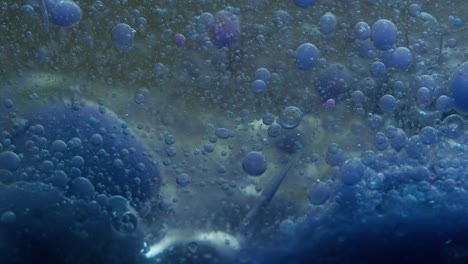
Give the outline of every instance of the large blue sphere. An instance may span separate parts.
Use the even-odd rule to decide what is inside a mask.
[[[50,11],[50,18],[53,24],[63,27],[68,27],[74,25],[80,21],[82,16],[82,12],[79,6],[75,2],[64,0],[66,1],[61,1],[56,4]]]
[[[245,156],[243,161],[242,166],[245,172],[251,176],[258,176],[262,174],[266,171],[267,167],[267,162],[264,155],[262,153],[254,151],[251,151]]]
[[[458,68],[452,74],[449,81],[449,89],[452,97],[453,97],[455,109],[462,114],[468,114],[468,62],[465,62]]]
[[[387,50],[391,49],[396,42],[397,38],[397,28],[394,23],[389,20],[385,19],[380,19],[373,24],[371,33],[371,37],[375,47],[380,50]]]
[[[25,180],[36,180],[35,175],[43,175],[41,179],[45,182],[49,182],[53,185],[61,187],[62,183],[74,185],[70,180],[85,176],[96,189],[96,193],[125,196],[129,192],[132,198],[131,203],[135,208],[140,209],[141,203],[149,200],[157,189],[156,183],[159,178],[159,168],[155,162],[154,158],[149,155],[143,145],[137,141],[128,129],[121,128],[122,121],[109,111],[100,111],[98,105],[84,101],[70,105],[54,99],[46,105],[34,107],[24,115],[25,123],[16,129],[13,142],[17,146],[14,152],[23,154],[20,167],[14,173],[29,175]],[[65,173],[63,182],[57,178],[62,171]]]

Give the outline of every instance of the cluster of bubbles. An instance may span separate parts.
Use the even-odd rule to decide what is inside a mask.
[[[465,131],[468,111],[468,62],[464,21],[468,5],[462,1],[447,1],[446,6],[425,1],[326,1],[314,0],[266,1],[187,1],[116,1],[26,0],[22,3],[3,3],[0,12],[4,33],[0,38],[1,80],[0,141],[0,246],[0,258],[9,263],[30,263],[39,258],[48,263],[310,263],[422,263],[429,261],[465,263],[467,239],[462,234],[468,227],[467,201],[468,135]],[[231,255],[218,245],[209,249],[192,242],[165,251],[166,256],[147,257],[148,244],[161,240],[169,228],[213,229],[236,234],[243,249]],[[228,239],[222,245],[236,244]]]

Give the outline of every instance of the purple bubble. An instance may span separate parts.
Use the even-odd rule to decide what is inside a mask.
[[[184,35],[180,34],[176,34],[174,38],[174,41],[177,47],[180,47],[184,45],[186,39]]]
[[[212,42],[217,46],[221,48],[226,47],[230,47],[238,41],[240,34],[240,23],[239,19],[236,15],[228,11],[222,10],[216,13],[215,18],[214,25],[212,29]]]

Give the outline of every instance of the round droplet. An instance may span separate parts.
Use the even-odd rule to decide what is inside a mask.
[[[120,23],[115,26],[112,30],[112,41],[114,45],[118,48],[123,50],[127,50],[133,45],[134,39],[135,30],[129,26],[130,25],[124,23]]]
[[[3,169],[13,171],[19,168],[20,163],[21,161],[18,155],[13,152],[9,151],[4,151],[0,153],[0,169]]]
[[[307,70],[311,69],[315,66],[319,56],[319,51],[317,47],[313,44],[309,43],[304,43],[297,48],[296,53],[295,59],[294,64],[295,62],[296,67],[302,70]]]
[[[72,1],[65,0],[59,2],[54,5],[50,12],[49,16],[52,23],[59,26],[64,27],[68,27],[77,24],[81,20],[82,12],[80,8],[76,3]]]
[[[365,168],[364,163],[363,165],[359,158],[351,158],[353,159],[346,160],[346,162],[342,165],[341,170],[341,176],[342,182],[346,185],[353,185],[359,182],[362,178]]]
[[[266,171],[267,167],[267,162],[265,157],[262,153],[254,151],[248,153],[247,154],[244,158],[242,164],[242,166],[245,172],[251,176],[258,176],[262,174]]]
[[[314,205],[320,205],[327,201],[330,195],[330,188],[328,184],[324,182],[318,182],[313,185],[310,189],[307,194],[308,197],[310,202]]]

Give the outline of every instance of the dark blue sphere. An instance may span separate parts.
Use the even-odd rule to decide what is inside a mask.
[[[254,151],[251,151],[245,156],[243,162],[242,161],[242,166],[245,172],[251,176],[258,176],[262,174],[266,171],[267,167],[267,162],[265,157],[262,153]]]
[[[296,67],[302,70],[308,70],[313,68],[317,62],[319,55],[319,51],[315,45],[310,43],[304,43],[298,47],[296,51],[296,55],[294,63],[295,63]]]
[[[449,83],[449,90],[454,101],[455,110],[462,114],[468,114],[468,62],[465,62],[458,68],[453,72],[450,78]]]

